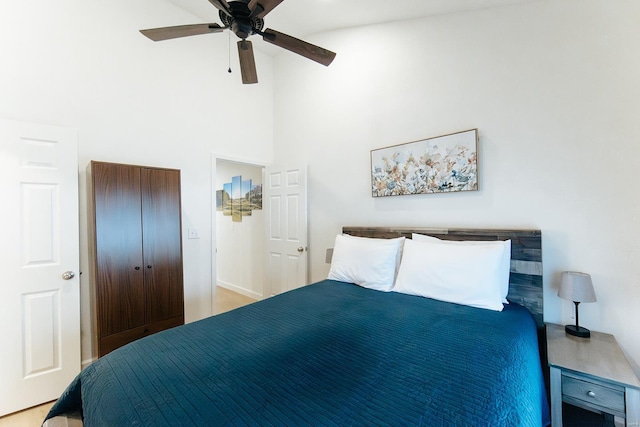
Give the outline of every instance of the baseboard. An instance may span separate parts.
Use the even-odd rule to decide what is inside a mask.
[[[224,288],[245,296],[257,300],[262,300],[263,296],[257,292],[246,289],[228,282],[220,280],[217,281],[217,286]]]
[[[93,358],[81,361],[81,369],[83,370],[97,360],[97,358]]]

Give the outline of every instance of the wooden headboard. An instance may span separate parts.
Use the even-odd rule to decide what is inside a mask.
[[[412,232],[436,237],[445,240],[469,240],[484,241],[511,240],[511,261],[508,300],[527,307],[535,319],[539,328],[544,328],[543,315],[543,288],[541,238],[541,230],[470,229],[419,228],[369,227],[356,227],[346,226],[342,228],[343,233],[355,236],[377,238],[394,238],[401,237],[412,238]]]

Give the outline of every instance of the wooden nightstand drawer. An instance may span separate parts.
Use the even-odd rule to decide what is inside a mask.
[[[625,395],[623,387],[613,388],[616,386],[607,386],[586,380],[577,378],[563,374],[562,377],[562,391],[563,397],[573,398],[585,403],[586,405],[599,409],[605,408],[611,411],[625,413]]]

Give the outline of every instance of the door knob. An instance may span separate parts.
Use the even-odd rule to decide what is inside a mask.
[[[304,248],[302,247],[300,247],[296,250],[301,253],[304,252]]]
[[[62,278],[65,280],[70,280],[75,277],[75,273],[72,271],[66,271],[62,274]]]

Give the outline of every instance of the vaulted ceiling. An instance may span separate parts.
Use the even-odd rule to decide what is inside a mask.
[[[275,29],[298,38],[303,38],[311,34],[333,30],[429,16],[520,4],[538,0],[286,0],[274,9],[265,19],[267,27]],[[206,0],[167,0],[186,10],[206,22],[220,22],[217,9]],[[265,43],[261,43],[255,47],[273,55],[281,50],[275,49],[261,49]],[[176,22],[175,25],[188,24],[185,22]]]

